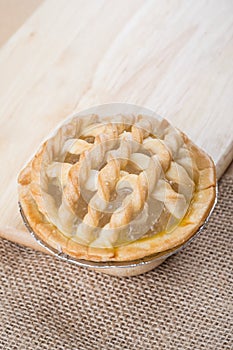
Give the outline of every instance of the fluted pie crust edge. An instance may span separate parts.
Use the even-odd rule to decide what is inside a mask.
[[[30,192],[31,172],[32,166],[36,166],[42,159],[43,150],[46,146],[47,140],[42,146],[40,150],[34,158],[37,162],[30,161],[26,167],[21,172],[18,179],[19,187],[19,199],[24,213],[31,228],[36,234],[38,238],[48,246],[57,250],[61,248],[63,252],[75,258],[96,261],[127,261],[139,259],[149,255],[165,251],[173,248],[182,244],[192,237],[204,223],[210,212],[215,201],[216,193],[216,175],[215,166],[211,158],[202,150],[189,140],[185,134],[181,133],[187,147],[192,153],[193,160],[195,161],[198,171],[198,179],[196,183],[195,193],[188,210],[185,216],[179,225],[170,233],[162,232],[153,236],[140,239],[119,247],[107,248],[99,248],[84,246],[73,240],[65,236],[52,224],[47,221],[43,214],[40,213],[34,200]]]

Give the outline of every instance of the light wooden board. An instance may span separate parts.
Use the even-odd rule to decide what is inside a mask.
[[[233,3],[229,1],[184,1],[104,0],[93,1],[69,0],[52,0],[43,2],[31,17],[11,38],[0,50],[0,157],[1,161],[0,204],[0,231],[2,236],[32,246],[37,247],[26,233],[18,212],[16,178],[19,170],[49,132],[64,118],[75,110],[80,110],[95,104],[117,101],[140,104],[155,110],[189,135],[193,141],[206,150],[216,162],[219,178],[233,158],[233,129],[232,125],[233,97]]]
[[[35,10],[43,1],[43,0],[0,0],[0,48],[4,44],[15,31],[22,25],[23,25],[26,20]]]

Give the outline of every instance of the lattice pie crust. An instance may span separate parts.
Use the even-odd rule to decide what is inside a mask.
[[[195,145],[181,132],[173,127],[165,120],[159,120],[143,115],[117,115],[103,118],[97,115],[88,115],[81,117],[75,117],[62,125],[54,135],[45,142],[30,162],[21,172],[18,179],[19,187],[19,198],[24,213],[32,229],[41,240],[51,247],[77,258],[96,261],[124,261],[137,259],[178,246],[190,238],[204,222],[214,204],[216,180],[215,167],[210,157]]]

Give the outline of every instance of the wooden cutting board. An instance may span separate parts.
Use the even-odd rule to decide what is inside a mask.
[[[37,245],[27,232],[22,223],[17,206],[17,191],[16,178],[20,169],[50,131],[69,114],[96,104],[111,102],[127,102],[142,105],[151,108],[188,134],[190,138],[211,155],[216,163],[219,178],[233,158],[233,27],[233,3],[229,1],[186,1],[102,0],[94,1],[68,0],[52,0],[43,2],[28,21],[20,28],[0,50],[0,155],[1,163],[0,234],[6,238],[39,249]]]

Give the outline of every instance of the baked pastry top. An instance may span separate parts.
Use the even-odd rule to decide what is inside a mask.
[[[216,192],[216,179],[214,163],[209,156],[195,145],[181,132],[172,126],[164,119],[160,120],[144,115],[118,115],[107,117],[101,117],[97,115],[87,115],[73,118],[61,126],[42,146],[30,162],[21,172],[18,179],[20,204],[30,226],[40,240],[59,252],[63,252],[77,258],[96,261],[122,261],[133,260],[170,249],[184,243],[202,226],[214,203]]]

